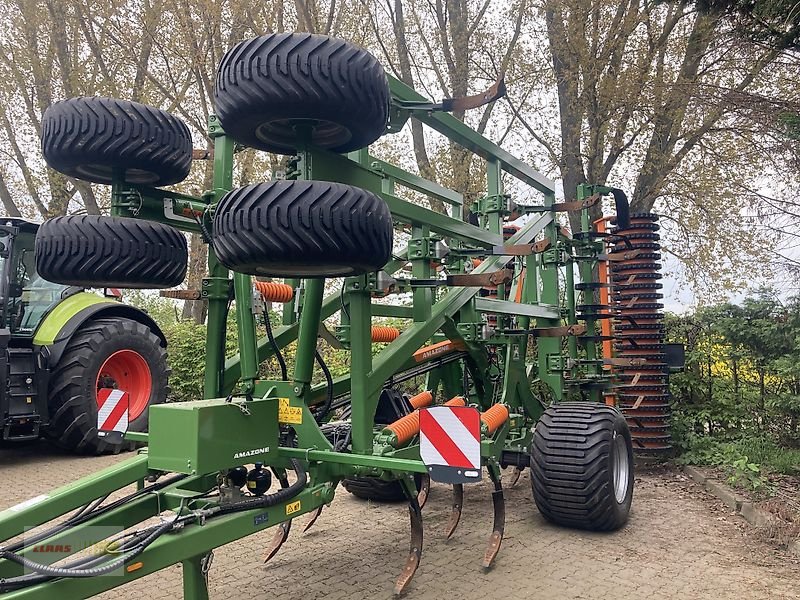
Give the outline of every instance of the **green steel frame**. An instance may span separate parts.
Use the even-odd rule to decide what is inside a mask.
[[[577,323],[573,265],[578,264],[581,279],[590,282],[600,246],[564,236],[555,216],[555,183],[447,113],[414,110],[410,103],[427,100],[391,77],[392,105],[390,131],[397,131],[412,116],[486,161],[486,194],[471,206],[481,216],[480,228],[462,220],[463,195],[370,156],[367,149],[344,156],[301,144],[287,178],[337,181],[369,190],[386,200],[396,224],[411,231],[405,256],[386,265],[385,272],[397,276],[399,290],[412,291],[412,303],[402,306],[375,302],[375,274],[346,278],[342,292],[324,296],[324,280],[288,280],[298,291],[298,301],[285,307],[281,325],[273,332],[278,348],[296,342],[296,360],[288,381],[259,379],[259,366],[274,350],[266,338],[257,338],[251,277],[225,270],[208,245],[208,275],[202,282],[201,296],[208,303],[207,358],[204,383],[205,399],[228,398],[205,405],[221,425],[276,412],[273,404],[280,402],[279,421],[291,406],[297,447],[278,447],[277,428],[265,428],[264,439],[242,439],[242,447],[264,450],[251,455],[278,469],[289,469],[291,458],[301,461],[309,473],[309,483],[298,496],[273,507],[190,521],[178,531],[159,538],[118,576],[59,579],[11,592],[9,598],[86,597],[179,562],[183,563],[185,598],[207,599],[203,560],[212,549],[330,503],[339,480],[349,476],[373,476],[392,479],[425,472],[416,443],[395,449],[373,424],[380,391],[393,376],[416,365],[413,354],[427,343],[449,339],[465,349],[464,358],[429,372],[428,385],[467,396],[469,403],[483,410],[500,401],[509,408],[510,419],[493,434],[483,436],[482,453],[487,468],[498,470],[503,452],[525,452],[530,445],[533,427],[547,402],[560,400],[586,382],[603,382],[605,377],[590,334],[584,341],[567,334],[562,326]],[[199,430],[190,426],[177,432],[169,450],[154,442],[135,457],[42,497],[33,503],[0,513],[0,540],[6,540],[72,511],[95,499],[136,483],[140,489],[164,476],[165,453],[196,446]],[[117,184],[112,187],[112,214],[164,222],[188,232],[201,233],[200,220],[210,229],[210,217],[222,196],[232,188],[236,146],[212,115],[208,129],[214,141],[213,189],[197,198],[158,189]],[[334,396],[351,396],[352,451],[335,452],[308,408],[324,399],[327,385],[312,383],[320,322],[337,315],[351,356],[351,374],[334,381]],[[184,514],[215,506],[214,499],[197,497],[217,487],[219,468],[204,470],[200,457],[181,480],[144,494],[78,527],[86,538],[94,541],[91,525],[110,525],[127,529],[168,509]],[[400,270],[410,262],[413,279],[430,279],[436,275],[431,265],[437,241],[446,240],[453,252],[444,260],[450,273],[467,273],[469,257],[483,254],[483,261],[470,272],[477,275],[511,267],[515,280],[498,288],[496,298],[480,297],[480,287],[450,286],[412,287]],[[505,241],[502,228],[509,198],[503,190],[503,172],[541,193],[541,204],[520,209],[529,216],[527,223]],[[374,354],[370,329],[374,316],[394,316],[407,322],[399,337]],[[225,357],[223,345],[232,292],[237,308],[238,355]],[[401,198],[401,187],[451,205],[452,217]],[[518,258],[493,251],[498,246],[530,243],[549,239],[549,248]],[[21,574],[21,566],[0,559],[0,579]],[[493,335],[485,335],[486,314],[496,319]],[[151,420],[176,407],[166,405],[153,408]],[[463,368],[469,372],[471,385],[462,389]],[[588,211],[583,209],[583,230],[590,229]],[[267,412],[247,409],[262,404],[273,407]],[[47,541],[55,543],[65,534],[57,531]],[[147,435],[131,433],[130,437],[145,442]],[[579,189],[579,200],[592,191]]]

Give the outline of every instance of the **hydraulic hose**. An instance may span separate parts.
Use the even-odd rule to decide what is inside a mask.
[[[297,459],[289,459],[293,469],[297,475],[297,480],[287,488],[283,488],[274,493],[221,506],[216,510],[212,509],[209,517],[217,516],[259,508],[271,507],[291,499],[302,491],[308,482],[308,476],[301,464]]]
[[[159,537],[174,527],[178,522],[195,518],[194,514],[180,516],[154,527],[138,535],[124,545],[128,546],[131,542],[137,542],[126,555],[96,567],[85,568],[103,557],[84,557],[64,567],[41,564],[19,555],[9,548],[0,548],[0,559],[5,559],[20,565],[34,572],[37,576],[25,576],[0,581],[0,591],[7,591],[12,588],[27,587],[57,577],[79,578],[100,576],[110,572],[128,563],[139,555]],[[290,463],[297,476],[297,480],[288,487],[269,495],[226,505],[209,513],[208,518],[259,508],[274,506],[292,498],[303,490],[308,481],[307,473],[297,459],[290,459]],[[186,476],[177,476],[163,482],[145,488],[98,511],[80,511],[72,521],[72,525],[115,507],[118,503],[130,500],[143,493],[151,492],[156,487],[160,488]],[[63,525],[51,530],[57,533],[67,527]]]
[[[177,519],[173,519],[158,526],[148,535],[141,542],[138,546],[127,555],[111,561],[99,567],[79,569],[59,567],[37,563],[8,550],[0,550],[0,558],[9,560],[39,574],[48,576],[78,578],[99,576],[110,572],[132,560],[139,555],[162,534],[173,528]]]
[[[264,310],[262,314],[265,327],[268,339],[273,349],[281,371],[281,377],[283,381],[288,381],[288,375],[287,366],[281,351],[274,337],[270,320],[266,310]]]
[[[7,579],[0,579],[0,593],[3,593],[26,587],[28,587],[56,579],[53,575],[29,574]],[[86,567],[103,563],[106,559],[108,555],[96,555],[84,556],[61,566],[61,568],[68,569],[74,569],[78,567]],[[154,528],[151,528],[142,532],[130,534],[130,539],[123,541],[116,549],[117,552],[121,552],[137,546]]]
[[[98,507],[96,501],[87,506],[92,506],[87,511],[85,507],[64,522],[54,527],[29,537],[19,542],[9,545],[3,549],[7,551],[15,552],[68,529],[73,526],[81,524],[92,518],[106,513],[138,497],[161,489],[186,478],[187,474],[179,474],[136,491],[105,506]]]
[[[315,358],[322,371],[326,379],[327,391],[325,404],[314,414],[315,421],[319,424],[323,421],[330,411],[333,401],[333,380],[332,375],[321,355],[318,350],[315,353]]]

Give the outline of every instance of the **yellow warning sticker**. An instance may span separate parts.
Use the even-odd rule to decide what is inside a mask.
[[[290,515],[299,512],[301,509],[301,501],[297,501],[286,504],[286,515]]]
[[[280,424],[302,424],[303,416],[303,412],[301,407],[297,407],[291,406],[288,398],[278,398],[279,402],[278,413],[278,419]]]

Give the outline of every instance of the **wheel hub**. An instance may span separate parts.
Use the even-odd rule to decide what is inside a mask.
[[[146,361],[137,351],[127,349],[118,351],[110,355],[100,367],[96,382],[96,390],[107,388],[123,390],[129,394],[129,420],[132,421],[141,415],[148,406],[152,390],[152,374]]]

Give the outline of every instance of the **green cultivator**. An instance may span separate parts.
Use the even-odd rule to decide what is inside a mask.
[[[503,94],[502,81],[483,95],[433,103],[385,73],[371,54],[340,40],[308,34],[275,34],[241,42],[223,57],[216,78],[216,115],[210,118],[214,188],[196,198],[154,187],[176,183],[187,176],[192,156],[189,131],[175,116],[131,102],[98,98],[71,99],[52,105],[44,117],[42,143],[47,163],[68,175],[112,186],[112,217],[58,217],[41,225],[35,257],[41,276],[67,285],[170,288],[186,270],[185,240],[175,230],[200,233],[208,245],[208,273],[200,289],[163,292],[172,297],[208,301],[205,400],[151,406],[148,433],[127,433],[128,439],[147,443],[136,456],[85,479],[0,513],[0,540],[12,540],[0,549],[0,590],[10,598],[87,597],[181,562],[186,598],[207,598],[206,577],[213,548],[275,527],[269,559],[288,537],[292,520],[308,512],[307,528],[333,499],[339,483],[355,495],[376,500],[407,500],[411,521],[411,549],[394,591],[402,594],[418,567],[423,547],[422,508],[431,479],[453,486],[453,511],[446,535],[455,532],[463,502],[463,487],[487,473],[493,487],[494,524],[482,565],[490,568],[502,543],[505,510],[501,474],[505,468],[512,483],[530,466],[533,495],[541,514],[554,523],[591,530],[612,531],[626,523],[632,499],[633,463],[629,427],[610,397],[621,386],[610,368],[664,370],[660,359],[614,357],[600,352],[599,322],[610,315],[594,298],[603,285],[636,292],[635,277],[619,284],[596,281],[599,264],[636,258],[622,236],[596,231],[588,210],[607,196],[615,200],[620,229],[630,224],[624,193],[609,188],[584,186],[567,203],[556,203],[553,182],[446,113],[492,102]],[[411,116],[482,159],[486,169],[486,194],[464,207],[464,196],[371,156],[366,147],[387,132],[398,132]],[[235,155],[242,146],[289,156],[284,177],[233,189]],[[321,337],[349,351],[351,375],[333,379],[317,349]],[[282,323],[259,340],[256,327],[267,302],[283,302]],[[539,203],[522,206],[503,191],[503,173],[539,194]],[[224,357],[225,325],[234,300],[240,353]],[[584,228],[571,235],[558,224],[557,212],[580,211]],[[452,207],[452,217],[401,198],[410,192]],[[282,365],[279,378],[260,379],[258,366],[272,356]],[[391,317],[406,324],[398,328],[373,326],[373,317]],[[423,386],[405,395],[399,385],[425,377]],[[283,350],[295,342],[295,360],[287,365]],[[326,297],[326,277],[343,279]],[[326,381],[314,385],[315,364]],[[339,322],[332,336],[322,321]]]

